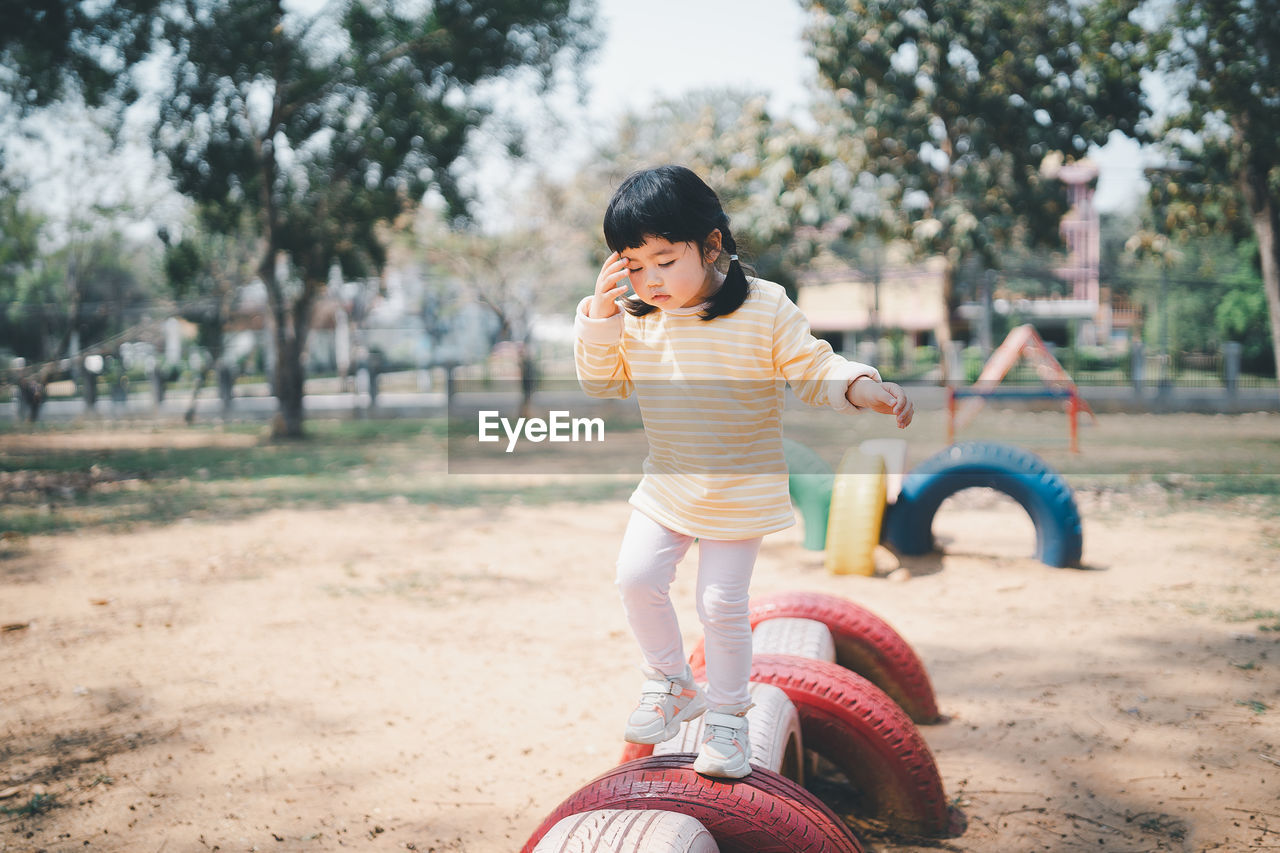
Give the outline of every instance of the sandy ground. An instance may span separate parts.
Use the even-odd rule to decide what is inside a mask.
[[[487,853],[516,850],[554,805],[618,759],[621,727],[638,689],[637,657],[610,584],[611,561],[629,510],[623,503],[447,509],[393,502],[328,510],[274,511],[234,521],[6,540],[0,556],[0,851],[412,850]],[[883,616],[915,647],[929,671],[947,722],[924,729],[950,798],[968,822],[965,834],[937,844],[864,835],[873,850],[1060,851],[1252,850],[1280,848],[1280,521],[1243,502],[1209,509],[1177,508],[1155,487],[1143,494],[1083,494],[1086,570],[1054,570],[1033,561],[1031,524],[1016,506],[993,493],[964,492],[945,506],[936,523],[946,555],[911,560],[906,583],[885,578],[899,563],[884,551],[878,577],[829,576],[817,554],[801,549],[799,527],[766,539],[753,590],[817,590],[847,596]],[[700,634],[692,603],[693,563],[687,561],[674,589],[688,641]]]

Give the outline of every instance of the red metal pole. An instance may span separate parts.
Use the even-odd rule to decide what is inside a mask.
[[[1076,390],[1072,389],[1068,405],[1070,444],[1070,452],[1074,454],[1079,454],[1078,439],[1078,424],[1079,400]]]
[[[948,386],[947,391],[947,409],[948,413],[947,432],[947,444],[949,446],[955,443],[955,432],[956,398],[954,386]]]

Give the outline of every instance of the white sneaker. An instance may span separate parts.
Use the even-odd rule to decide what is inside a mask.
[[[668,676],[646,667],[644,671],[647,677],[642,687],[642,694],[639,704],[629,717],[624,736],[626,741],[639,744],[658,744],[673,737],[678,733],[682,722],[698,718],[706,709],[706,702],[702,691],[693,680],[687,667],[684,675],[676,677]]]
[[[701,747],[693,766],[695,771],[706,776],[734,779],[742,778],[751,773],[750,759],[751,753],[748,721],[744,709],[738,713],[727,713],[715,710],[709,710],[703,723],[704,732]]]

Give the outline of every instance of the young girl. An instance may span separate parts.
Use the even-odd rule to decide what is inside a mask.
[[[781,416],[785,381],[804,402],[850,412],[865,408],[895,416],[900,429],[912,422],[913,406],[900,386],[882,382],[875,368],[843,359],[812,335],[803,316],[778,284],[746,277],[727,218],[714,191],[684,166],[665,166],[631,174],[615,192],[604,217],[604,235],[612,252],[601,269],[593,295],[582,300],[575,317],[577,377],[587,394],[597,397],[637,396],[649,446],[617,564],[617,578],[626,617],[642,651],[645,677],[640,703],[627,722],[625,740],[648,745],[674,737],[681,723],[707,712],[704,739],[693,768],[704,775],[739,779],[751,772],[747,719],[752,648],[747,589],[763,535],[793,525],[782,439]],[[705,632],[706,692],[692,680],[669,591],[677,565],[695,539],[700,541],[696,607]],[[628,280],[635,296],[623,299]],[[725,272],[716,264],[727,254]]]

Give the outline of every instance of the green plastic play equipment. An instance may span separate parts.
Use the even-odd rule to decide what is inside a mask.
[[[802,517],[804,528],[803,547],[808,550],[822,551],[826,545],[828,521],[834,481],[834,473],[831,467],[811,449],[798,442],[783,438],[784,453],[789,473],[789,492],[792,501]]]

